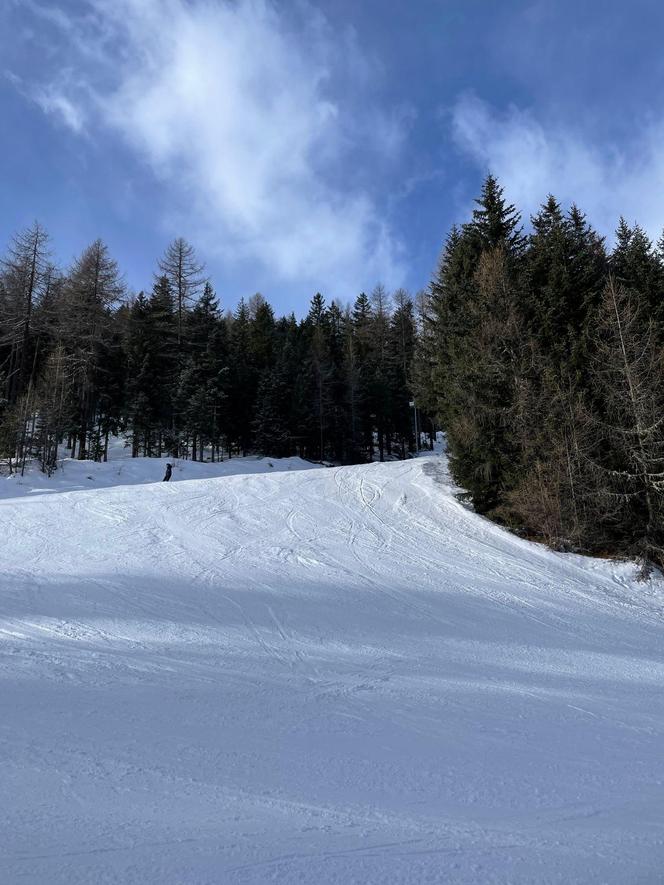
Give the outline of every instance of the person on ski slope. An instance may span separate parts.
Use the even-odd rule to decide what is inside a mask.
[[[167,463],[166,467],[166,471],[162,482],[166,482],[170,481],[172,473],[172,465],[171,463]]]

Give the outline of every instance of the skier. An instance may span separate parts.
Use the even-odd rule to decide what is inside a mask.
[[[165,475],[162,482],[166,482],[170,481],[172,473],[172,464],[168,463],[167,462]]]

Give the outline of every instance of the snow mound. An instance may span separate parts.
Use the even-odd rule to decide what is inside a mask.
[[[2,766],[0,770],[0,881],[4,883],[375,883],[658,882],[664,855],[662,788],[664,780],[664,592],[660,583],[637,584],[633,566],[554,553],[513,536],[465,509],[455,498],[443,457],[431,455],[407,462],[324,469],[300,461],[186,465],[171,484],[161,483],[163,461],[97,464],[88,490],[73,461],[43,494],[35,482],[6,482],[0,495],[0,653]]]
[[[215,462],[194,462],[189,460],[162,458],[133,458],[121,440],[115,439],[109,462],[101,462],[64,458],[58,460],[58,469],[49,477],[39,470],[37,463],[28,465],[24,477],[17,473],[0,472],[0,499],[32,495],[114,487],[120,485],[148,484],[163,481],[167,462],[173,464],[172,483],[184,480],[216,478],[249,474],[258,474],[309,469],[318,466],[297,457],[277,458],[250,456]]]

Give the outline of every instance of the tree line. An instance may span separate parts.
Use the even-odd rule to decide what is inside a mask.
[[[412,403],[416,398],[422,423],[433,439],[434,421],[446,429],[452,474],[479,512],[559,549],[638,556],[646,563],[664,564],[664,238],[654,245],[640,227],[621,220],[611,249],[575,204],[566,210],[550,195],[524,232],[519,211],[507,202],[497,179],[488,175],[469,221],[450,230],[430,287],[413,300],[403,288],[390,295],[380,284],[345,307],[316,293],[304,318],[279,317],[260,294],[224,313],[192,246],[182,239],[173,240],[157,264],[151,288],[129,298],[118,267],[101,240],[94,241],[64,273],[51,260],[48,235],[38,223],[16,235],[0,264],[0,457],[16,470],[33,458],[50,474],[64,450],[73,457],[105,460],[111,435],[124,434],[133,455],[214,460],[249,452],[351,463],[406,456],[416,448]]]
[[[498,181],[489,175],[469,221],[451,230],[427,297],[415,366],[416,386],[423,405],[439,418],[447,432],[453,474],[480,512],[558,548],[642,557],[644,563],[664,564],[664,238],[654,245],[640,226],[620,221],[611,250],[575,204],[565,211],[551,195],[531,221],[530,233],[524,235],[518,210],[507,202]]]
[[[130,298],[118,266],[101,240],[94,241],[64,273],[52,263],[49,236],[37,222],[14,237],[0,265],[0,457],[13,469],[23,470],[27,461],[35,459],[49,475],[63,454],[82,459],[106,460],[110,436],[124,434],[133,456],[163,456],[215,460],[251,451],[277,457],[297,454],[310,460],[349,463],[404,456],[414,448],[411,379],[417,333],[414,302],[404,289],[389,295],[381,285],[345,307],[316,293],[303,320],[292,315],[279,318],[261,294],[241,302],[234,311],[224,313],[193,247],[183,239],[173,240],[157,264],[152,287]]]

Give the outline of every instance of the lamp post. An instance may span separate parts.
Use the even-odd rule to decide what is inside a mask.
[[[414,412],[414,419],[415,439],[416,453],[419,453],[419,435],[418,428],[417,409],[415,400],[414,399],[409,402],[410,407],[412,407]]]

